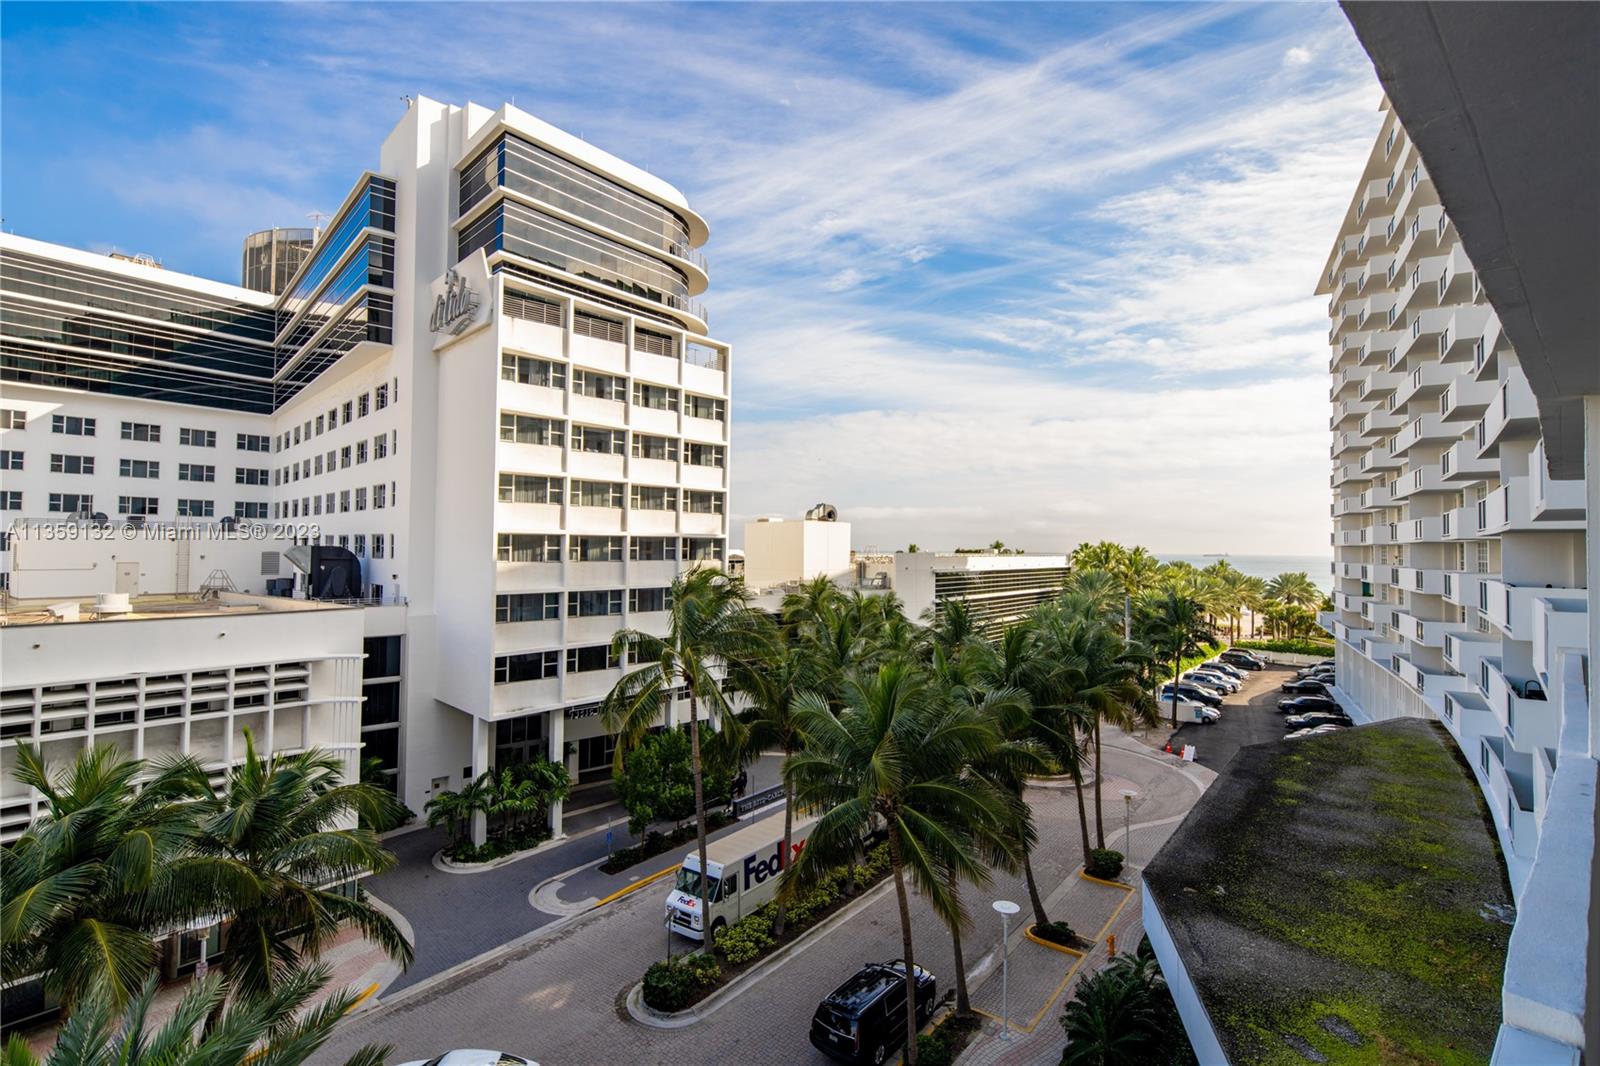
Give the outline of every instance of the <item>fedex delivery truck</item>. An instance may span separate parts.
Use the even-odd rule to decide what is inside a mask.
[[[781,871],[801,852],[815,818],[796,822],[792,830],[790,856],[783,855],[783,815],[781,811],[761,819],[725,837],[708,843],[707,857],[709,873],[708,914],[701,915],[698,847],[690,851],[685,857],[666,900],[665,913],[673,930],[693,940],[705,940],[705,929],[714,930],[733,923],[775,898]]]

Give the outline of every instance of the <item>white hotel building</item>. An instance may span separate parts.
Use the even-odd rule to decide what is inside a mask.
[[[1386,105],[1384,121],[1317,289],[1329,297],[1335,610],[1323,620],[1337,638],[1338,684],[1346,701],[1366,718],[1436,717],[1455,735],[1487,798],[1518,898],[1537,854],[1569,692],[1564,676],[1587,646],[1584,482],[1550,478],[1534,395],[1414,144]]]
[[[411,808],[491,766],[534,756],[564,760],[574,777],[607,772],[612,747],[598,725],[597,703],[622,673],[608,646],[619,627],[662,627],[668,586],[681,569],[725,559],[729,464],[730,350],[709,336],[704,308],[706,224],[671,185],[515,108],[456,107],[421,98],[412,104],[279,296],[6,234],[0,240],[0,519],[11,530],[0,547],[10,599],[4,621],[21,622],[29,599],[193,592],[209,582],[252,593],[323,592],[292,567],[291,540],[219,541],[229,519],[280,527],[352,562],[359,576],[339,597],[359,602],[367,648],[360,726],[308,726],[301,734],[339,747],[355,741],[378,757]],[[189,746],[189,728],[176,733],[138,714],[95,731],[82,717],[49,714],[50,687],[96,683],[97,655],[53,660],[60,676],[5,670],[1,750],[8,770],[18,741],[46,741],[59,758],[93,738],[145,752]],[[223,663],[208,649],[205,671],[314,659],[313,649],[273,647],[273,626],[254,627],[262,634]],[[116,537],[64,545],[23,521],[65,523],[94,514]],[[3,836],[18,832],[34,802],[6,774]],[[207,532],[209,539],[148,539],[127,529],[141,521],[147,530]],[[78,639],[120,640],[119,626],[91,626]],[[214,764],[229,759],[227,748],[197,752]]]

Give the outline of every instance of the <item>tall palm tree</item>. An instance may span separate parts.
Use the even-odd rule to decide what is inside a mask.
[[[320,749],[265,758],[258,754],[248,729],[243,762],[229,770],[220,791],[206,784],[196,849],[248,872],[257,889],[250,901],[234,909],[223,931],[223,968],[235,992],[246,997],[270,996],[297,970],[302,959],[316,957],[347,923],[406,967],[412,960],[412,947],[390,918],[364,899],[345,895],[337,889],[352,881],[391,869],[397,861],[371,830],[354,827],[361,815],[375,821],[388,815],[396,799],[385,790],[359,781],[342,783],[343,759]]]
[[[1118,543],[1106,541],[1096,543],[1082,542],[1071,553],[1071,565],[1074,570],[1100,570],[1114,573],[1118,571],[1127,553],[1127,549]]]
[[[1090,569],[1072,571],[1066,584],[1063,598],[1072,600],[1068,613],[1088,612],[1100,617],[1109,618],[1115,616],[1120,618],[1123,612],[1125,587],[1121,576],[1113,571]]]
[[[1245,579],[1242,584],[1241,595],[1242,605],[1250,612],[1251,618],[1250,630],[1252,637],[1256,630],[1257,615],[1268,602],[1267,591],[1268,585],[1262,578],[1252,576]]]
[[[1142,626],[1145,642],[1164,658],[1173,664],[1173,683],[1171,709],[1172,725],[1177,726],[1177,681],[1183,657],[1198,653],[1201,642],[1207,635],[1199,602],[1177,590],[1169,588],[1161,593],[1149,596],[1141,606]]]
[[[758,614],[751,609],[742,583],[727,578],[719,569],[697,567],[673,580],[666,637],[630,629],[617,632],[612,649],[641,665],[621,677],[601,705],[603,727],[618,736],[616,760],[619,769],[626,753],[667,714],[673,689],[684,688],[690,704],[689,732],[700,871],[698,890],[701,914],[708,914],[708,842],[700,718],[703,707],[709,720],[725,729],[738,728],[718,675],[729,664],[756,653],[760,635]]]
[[[236,999],[224,1009],[229,990],[221,975],[214,974],[191,985],[171,1015],[156,1023],[151,1014],[158,983],[155,974],[149,975],[134,998],[120,1009],[106,993],[94,994],[66,1018],[47,1060],[39,1058],[19,1034],[13,1034],[4,1051],[4,1066],[238,1066],[295,1066],[306,1061],[330,1038],[337,1023],[357,1002],[357,994],[346,988],[308,1008],[309,1000],[330,982],[331,970],[323,965],[288,973],[279,988],[267,996]],[[345,1066],[381,1066],[391,1049],[368,1044],[345,1061]],[[208,1026],[207,1019],[215,1014],[218,1020]]]
[[[158,959],[158,938],[196,918],[234,906],[249,906],[258,898],[258,887],[249,872],[192,851],[197,834],[196,805],[205,776],[191,760],[177,759],[162,766],[136,790],[135,785],[148,768],[142,761],[126,759],[114,745],[93,746],[80,752],[72,766],[52,777],[37,746],[17,745],[15,778],[43,795],[47,810],[5,852],[0,868],[0,980],[8,982],[41,973],[46,988],[68,1008],[98,996],[110,1011],[120,1011],[137,993]]]
[[[1074,623],[1068,630],[1068,644],[1074,649],[1073,660],[1081,664],[1082,685],[1073,695],[1075,704],[1083,707],[1092,721],[1092,747],[1094,763],[1094,796],[1097,846],[1105,849],[1102,791],[1102,723],[1108,723],[1126,731],[1141,726],[1152,726],[1159,723],[1159,710],[1139,682],[1143,656],[1124,642],[1119,634],[1102,622],[1086,620]]]
[[[775,748],[783,753],[786,761],[803,747],[803,737],[796,719],[796,702],[803,692],[809,691],[812,678],[811,663],[797,644],[785,640],[777,633],[769,632],[762,653],[735,660],[728,674],[736,689],[748,699],[751,708],[739,716],[746,722],[745,753],[754,755]],[[786,863],[791,852],[795,802],[792,790],[786,790],[784,802],[784,824],[780,862]],[[786,898],[779,896],[773,926],[775,935],[782,937],[785,927]]]
[[[917,665],[896,659],[865,676],[852,676],[845,684],[842,712],[836,713],[818,694],[805,694],[798,702],[797,718],[808,745],[790,760],[784,773],[803,810],[821,812],[805,847],[784,876],[781,891],[791,893],[813,883],[830,869],[850,860],[859,841],[878,823],[886,835],[900,921],[906,978],[906,1061],[914,1066],[919,1018],[915,997],[915,964],[907,876],[946,924],[962,921],[964,914],[959,895],[951,891],[951,879],[981,881],[987,869],[972,845],[973,835],[998,832],[1006,823],[1005,798],[964,778],[964,769],[990,752],[998,741],[992,723],[969,705],[939,697]]]
[[[1305,572],[1285,572],[1278,575],[1269,582],[1267,593],[1268,597],[1295,606],[1310,607],[1320,603],[1323,595]]]

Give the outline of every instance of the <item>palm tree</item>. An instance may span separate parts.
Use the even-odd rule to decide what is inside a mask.
[[[0,979],[7,983],[40,973],[46,988],[69,1009],[98,996],[110,1011],[120,1011],[136,994],[159,957],[156,939],[196,918],[232,906],[251,906],[259,892],[253,877],[233,865],[191,852],[197,833],[195,802],[205,777],[193,761],[179,758],[161,767],[136,790],[135,785],[148,768],[142,761],[125,759],[118,748],[105,744],[80,751],[71,767],[52,778],[37,746],[18,744],[14,777],[42,794],[48,811],[7,848],[0,869]]]
[[[413,948],[390,918],[364,899],[343,894],[338,888],[362,877],[391,869],[397,861],[370,830],[353,827],[361,815],[373,820],[383,817],[395,800],[387,791],[362,782],[342,783],[343,759],[319,749],[288,755],[259,756],[247,728],[243,762],[229,770],[220,792],[206,785],[196,849],[247,872],[256,889],[247,902],[235,908],[223,932],[223,968],[235,993],[251,998],[270,996],[293,974],[303,958],[316,958],[345,924],[351,925],[406,967],[411,963]]]
[[[264,997],[238,997],[224,1009],[229,990],[221,975],[214,974],[191,985],[172,1014],[157,1024],[150,1016],[159,981],[152,972],[126,1007],[119,1007],[104,990],[88,997],[66,1020],[46,1061],[39,1058],[20,1035],[13,1034],[4,1051],[4,1066],[210,1066],[295,1066],[306,1061],[329,1039],[337,1023],[358,1001],[356,993],[342,989],[307,1010],[308,1001],[330,982],[332,971],[324,965],[287,973],[278,989]],[[391,1049],[368,1044],[345,1061],[345,1066],[381,1066]],[[218,1020],[208,1026],[205,1021],[215,1014]]]
[[[974,837],[998,832],[1006,823],[1005,800],[992,788],[974,787],[962,772],[994,749],[997,739],[992,723],[968,704],[939,697],[917,665],[896,659],[865,676],[852,676],[844,685],[843,710],[836,714],[818,694],[808,693],[798,700],[797,718],[808,745],[787,764],[784,774],[802,810],[821,812],[806,845],[784,876],[781,892],[799,891],[852,857],[859,841],[877,824],[886,836],[899,913],[906,978],[906,1061],[914,1066],[920,1014],[915,1001],[915,965],[907,875],[947,926],[964,920],[964,910],[950,878],[981,881],[987,870],[972,843]]]
[[[774,633],[769,635],[763,654],[739,660],[730,668],[730,681],[750,701],[750,710],[741,715],[748,726],[745,752],[755,754],[775,748],[783,752],[787,761],[803,746],[803,738],[795,717],[796,702],[802,693],[810,690],[811,664],[799,647]],[[780,862],[786,864],[791,853],[795,801],[791,791],[785,790],[784,823]],[[779,896],[773,925],[774,935],[782,937],[785,927],[786,899]]]
[[[742,583],[728,579],[719,569],[697,567],[676,578],[672,585],[666,637],[630,629],[617,632],[612,649],[642,665],[622,676],[602,703],[603,727],[617,735],[616,764],[620,770],[624,756],[668,712],[672,690],[681,687],[687,692],[690,708],[689,728],[699,862],[698,891],[701,915],[708,914],[707,851],[708,844],[700,720],[702,706],[711,722],[725,729],[737,727],[717,672],[755,652],[759,636],[759,616],[751,609]]]
[[[1074,570],[1100,570],[1114,573],[1118,572],[1128,550],[1116,542],[1102,541],[1094,544],[1086,542],[1080,543],[1071,554],[1071,565]]]
[[[1207,634],[1201,615],[1200,605],[1192,598],[1170,588],[1160,594],[1149,597],[1142,605],[1143,628],[1146,643],[1173,664],[1172,725],[1177,726],[1177,683],[1183,658],[1197,653]]]
[[[1121,576],[1111,571],[1087,569],[1072,571],[1065,586],[1064,598],[1073,601],[1067,613],[1087,612],[1099,617],[1107,618],[1122,615],[1125,587]]]
[[[424,809],[427,814],[429,827],[443,824],[447,825],[452,844],[464,844],[470,841],[474,833],[473,822],[480,813],[486,815],[493,801],[492,790],[493,776],[488,770],[464,784],[461,790],[445,790],[438,793],[426,803]]]
[[[1268,597],[1291,605],[1309,607],[1320,603],[1323,595],[1305,572],[1284,572],[1272,579],[1267,588]]]
[[[1241,592],[1241,598],[1243,605],[1251,614],[1250,632],[1254,636],[1256,629],[1257,614],[1267,603],[1267,583],[1259,577],[1249,577],[1244,580]]]
[[[1067,1045],[1061,1060],[1063,1066],[1141,1066],[1157,1059],[1160,1042],[1158,1019],[1149,987],[1113,964],[1080,982],[1074,998],[1065,1008],[1061,1021],[1067,1036]]]

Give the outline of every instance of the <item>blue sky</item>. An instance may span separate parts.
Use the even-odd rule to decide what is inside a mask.
[[[666,178],[711,222],[712,332],[735,346],[734,517],[797,513],[822,499],[839,505],[860,547],[949,547],[999,539],[1039,551],[1108,536],[1169,552],[1328,554],[1326,308],[1310,293],[1379,121],[1377,81],[1341,14],[1333,4],[673,5],[175,4],[134,6],[5,3],[0,38],[0,172],[8,230],[73,246],[152,253],[174,269],[234,282],[242,234],[335,208],[413,94],[494,105],[506,99]]]

